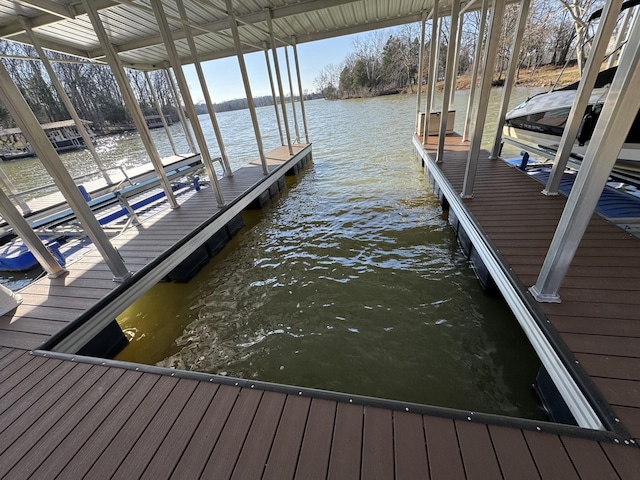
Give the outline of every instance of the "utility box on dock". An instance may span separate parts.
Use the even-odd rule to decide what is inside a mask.
[[[430,112],[429,127],[428,135],[432,136],[439,134],[441,112],[437,111],[438,112]],[[450,110],[448,113],[446,127],[446,135],[453,133],[455,118],[455,110]],[[424,127],[425,113],[420,111],[418,119],[418,132],[422,132]]]

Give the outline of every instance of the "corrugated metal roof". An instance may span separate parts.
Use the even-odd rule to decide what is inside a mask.
[[[289,42],[292,36],[300,43],[419,21],[422,11],[430,11],[434,0],[233,0],[233,9],[238,21],[245,52],[257,51],[269,39],[267,25],[267,8],[273,11],[273,27],[276,38]],[[82,4],[76,0],[0,0],[0,37],[24,43],[30,43],[19,20],[20,15],[27,18],[44,46],[52,50],[93,59],[101,59],[103,54],[100,44]],[[136,68],[151,69],[163,66],[168,59],[152,9],[150,0],[91,0],[98,10],[111,42],[116,48],[124,65]],[[198,46],[198,53],[202,61],[234,55],[235,51],[224,0],[184,0],[187,16]],[[161,0],[181,61],[188,64],[192,61],[175,0]],[[451,0],[440,4],[441,15],[449,15]],[[464,0],[463,6],[472,0]]]

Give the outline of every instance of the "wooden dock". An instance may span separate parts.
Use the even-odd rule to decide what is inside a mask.
[[[28,353],[51,333],[57,323],[66,323],[100,296],[109,296],[114,289],[108,272],[97,258],[85,260],[60,284],[43,279],[40,288],[14,318],[3,318],[0,338],[0,380],[0,478],[132,478],[417,479],[636,479],[640,470],[640,450],[635,444],[640,438],[640,403],[638,370],[637,299],[637,241],[594,216],[592,242],[609,246],[605,260],[597,245],[587,244],[572,268],[571,281],[562,291],[564,303],[548,306],[548,317],[633,437],[627,446],[617,436],[571,427],[319,391],[44,352]],[[565,199],[539,197],[540,184],[502,163],[483,160],[478,173],[475,199],[465,202],[525,285],[531,284],[544,253],[541,248]],[[465,145],[448,137],[447,156],[441,168],[458,190],[466,158]],[[214,212],[214,203],[194,195],[187,201],[196,206],[165,213],[183,218]],[[124,260],[133,259],[134,244],[147,232],[136,231],[122,246]],[[50,294],[69,287],[78,292],[78,303]],[[621,276],[616,266],[631,274],[618,284],[591,278],[609,274],[612,282]],[[76,304],[76,309],[62,316],[66,303]],[[141,253],[137,266],[149,261]],[[626,297],[615,285],[625,285]],[[170,233],[167,242],[176,241]]]

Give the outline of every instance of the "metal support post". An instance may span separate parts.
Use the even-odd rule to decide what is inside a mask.
[[[107,61],[116,80],[119,86],[127,107],[149,157],[167,198],[171,208],[178,208],[179,206],[176,200],[167,177],[160,157],[155,147],[141,109],[132,89],[120,60],[105,30],[97,10],[92,2],[88,0],[82,0],[82,3],[91,22],[94,30],[104,51]]]
[[[621,47],[627,31],[628,25],[634,10],[634,8],[629,8],[625,13],[622,23],[619,28],[616,34],[612,53],[609,57],[606,68],[608,69],[614,66],[620,54],[619,50]]]
[[[437,29],[439,16],[438,7],[439,9],[439,4],[438,0],[434,0],[433,7],[430,44],[429,63],[428,69],[427,84],[425,107],[424,111],[425,115],[422,134],[423,136],[423,144],[426,145],[428,141],[429,124],[432,102],[434,91],[434,86],[433,77],[437,77],[437,72],[435,72],[436,59],[438,47],[438,40]]]
[[[478,105],[477,116],[474,126],[466,167],[463,186],[461,196],[464,198],[471,198],[476,174],[480,149],[486,118],[489,98],[500,36],[503,15],[505,8],[505,0],[493,0],[493,4],[491,14],[491,22],[489,32],[489,43],[485,52]]]
[[[294,35],[292,38],[292,47],[294,56],[294,60],[298,85],[300,102],[305,138],[305,143],[309,144],[309,139],[308,128],[305,109],[304,102],[304,94],[302,89],[302,85],[297,50],[296,42],[296,38]]]
[[[541,302],[560,302],[559,290],[590,220],[616,159],[640,108],[640,98],[636,87],[640,82],[640,24],[636,24],[631,31],[628,44],[620,58],[618,69],[611,85],[598,122],[569,196],[536,283],[530,290],[535,299]]]
[[[461,47],[463,27],[464,18],[464,14],[458,13],[459,18],[458,23],[456,44],[453,64],[454,66],[454,70],[452,80],[450,99],[449,103],[452,107],[455,102],[455,95],[457,87],[457,81],[459,65],[459,55]]]
[[[174,155],[178,155],[178,153],[172,136],[169,130],[168,125],[165,118],[158,98],[154,87],[149,74],[146,70],[144,75],[152,95],[156,109],[160,117],[163,127],[171,146]]]
[[[591,96],[608,43],[616,23],[622,4],[622,0],[609,0],[605,5],[597,29],[592,48],[583,71],[581,79],[577,89],[572,107],[564,127],[563,133],[555,156],[551,172],[547,181],[543,194],[548,195],[557,195],[560,182],[576,139],[581,124]]]
[[[480,25],[474,56],[474,61],[472,71],[466,117],[464,130],[462,140],[465,142],[468,138],[471,120],[475,105],[475,95],[477,88],[477,80],[479,68],[481,63],[482,49],[484,41],[486,22],[489,0],[483,0],[482,3]]]
[[[288,48],[285,44],[284,48],[286,68],[290,90],[290,102],[292,107],[292,111],[295,133],[296,135],[294,143],[300,143],[300,137],[297,119],[294,96],[292,79],[289,58],[288,52]]]
[[[177,0],[178,7],[180,11],[180,15],[184,22],[185,33],[194,63],[207,108],[212,124],[221,155],[223,169],[226,176],[233,176],[226,149],[219,126],[213,103],[209,91],[199,57],[191,29],[189,25],[186,10],[184,6],[183,0]],[[188,92],[188,87],[185,81],[185,86]],[[201,147],[201,150],[205,150],[206,148]]]
[[[54,256],[47,248],[39,237],[31,228],[29,224],[15,207],[5,193],[0,188],[0,214],[5,221],[11,226],[14,231],[23,241],[27,246],[38,262],[47,273],[50,278],[56,278],[66,273],[67,270],[60,266]]]
[[[225,202],[211,158],[195,107],[192,100],[186,79],[174,44],[161,0],[151,0],[151,4],[169,60],[178,83],[180,93],[184,101],[187,112],[191,120],[191,124],[197,141],[203,163],[206,169],[215,192],[217,202],[219,207],[224,206]],[[183,27],[187,30],[190,28],[186,25]]]
[[[517,23],[518,24],[516,35],[513,41],[512,50],[504,86],[493,145],[490,159],[497,159],[501,150],[502,138],[502,132],[515,78],[516,69],[519,62],[520,52],[528,15],[530,0],[521,0]]]
[[[232,0],[225,0],[226,7],[237,55],[240,70],[243,81],[252,122],[264,175],[269,175],[269,170],[264,152],[263,145],[251,90],[240,38],[236,18],[233,11]]]
[[[454,40],[457,36],[460,4],[460,0],[452,0],[451,11],[451,19],[449,41],[447,52],[444,83],[443,102],[440,119],[437,154],[436,155],[436,163],[441,163],[443,158],[450,99],[452,87],[452,79],[454,78],[456,42]]]
[[[421,13],[421,19],[420,42],[418,73],[417,84],[418,82],[416,107],[415,132],[416,134],[420,134],[419,130],[419,124],[422,90],[422,84],[424,64],[425,36],[427,13],[424,9]]]
[[[264,46],[264,51],[265,59],[269,80],[273,102],[276,120],[278,127],[279,134],[281,145],[283,146],[285,145],[281,122],[278,108],[277,103],[277,99],[274,86],[273,79],[269,57],[267,45],[265,41]]]
[[[285,99],[280,70],[275,39],[273,32],[273,13],[271,9],[268,9],[266,17],[269,32],[272,55],[273,55],[274,65],[280,98],[281,108],[289,152],[290,155],[293,155],[293,151],[291,139],[291,135],[287,116]]]
[[[48,75],[62,102],[75,123],[78,132],[81,136],[87,149],[88,149],[104,179],[108,185],[112,185],[113,183],[94,146],[93,141],[67,94],[54,71],[49,60],[44,51],[39,40],[34,33],[31,24],[30,20],[24,17],[20,17],[20,21],[37,53]]]
[[[109,241],[96,218],[68,172],[47,136],[19,90],[12,80],[4,65],[0,61],[0,99],[11,114],[19,127],[30,143],[41,162],[53,179],[81,224],[84,230],[96,247],[112,272],[116,281],[123,281],[131,275],[118,252]],[[16,224],[25,235],[24,240],[31,249],[32,245],[39,256],[43,253],[41,248],[33,238],[26,230],[31,230],[15,217]],[[54,268],[49,259],[43,257],[38,259],[43,262],[47,271]],[[60,274],[59,270],[52,270],[51,274],[56,275]],[[6,213],[10,215],[14,209],[8,209]]]
[[[31,213],[31,210],[27,203],[24,200],[15,186],[11,181],[2,168],[0,168],[0,184],[6,188],[11,194],[11,195],[22,210],[23,214],[27,214]]]
[[[198,153],[189,127],[189,123],[182,107],[182,102],[175,82],[170,70],[170,65],[165,62],[165,74],[171,88],[171,90],[180,120],[190,152],[195,154]]]

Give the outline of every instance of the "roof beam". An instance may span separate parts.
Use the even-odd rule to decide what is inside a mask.
[[[31,7],[46,13],[65,19],[71,19],[75,18],[74,10],[72,6],[66,6],[47,0],[14,0],[18,3],[27,7]]]
[[[296,43],[299,44],[346,35],[391,27],[413,22],[420,22],[422,13],[418,13],[402,17],[396,17],[371,23],[340,28],[335,30],[314,32],[296,36]],[[235,49],[232,48],[224,50],[219,50],[215,52],[206,52],[198,55],[201,62],[224,58],[237,55]],[[163,68],[162,65],[148,65],[136,64],[131,67],[133,68],[150,69]],[[263,51],[252,46],[244,45],[242,50],[244,54]],[[180,59],[183,65],[193,63],[192,57],[185,57]]]
[[[45,26],[71,18],[75,18],[87,12],[85,10],[81,4],[68,6],[74,16],[70,17],[63,17],[58,14],[43,10],[44,13],[30,18],[31,24],[34,29]],[[0,27],[0,38],[6,38],[24,33],[24,29],[19,21]],[[93,0],[96,9],[100,10],[117,6],[118,4],[110,0]],[[26,4],[37,9],[34,4],[39,2],[46,3],[42,0],[17,0],[21,3]],[[50,4],[53,2],[45,2]]]
[[[273,8],[273,19],[284,18],[289,16],[322,9],[353,3],[360,0],[308,0],[293,5],[289,5]],[[159,34],[137,40],[117,45],[117,51],[121,53],[141,48],[149,47],[155,45],[161,44],[162,40]],[[236,17],[237,22],[244,24],[250,24],[262,22],[266,22],[266,11],[259,11]],[[229,29],[229,23],[227,18],[205,24],[201,24],[199,27],[206,30],[211,33],[214,33]],[[172,31],[172,37],[174,41],[180,40],[185,38],[184,28]],[[89,52],[90,58],[97,58],[103,56],[103,52],[99,49]],[[258,51],[257,48],[250,51]],[[421,16],[418,14],[418,21]]]

